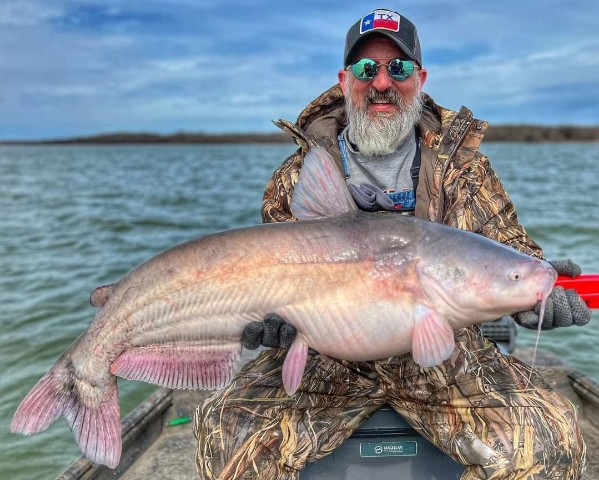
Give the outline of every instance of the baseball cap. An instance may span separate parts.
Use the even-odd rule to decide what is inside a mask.
[[[385,9],[378,9],[371,12],[360,19],[347,32],[344,57],[344,66],[348,66],[351,62],[352,58],[359,43],[366,37],[375,34],[384,36],[394,41],[398,46],[410,59],[415,61],[421,68],[422,64],[420,44],[415,25],[408,19],[396,12]]]

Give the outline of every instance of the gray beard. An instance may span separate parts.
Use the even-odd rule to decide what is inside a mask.
[[[379,92],[372,88],[368,91],[364,100],[364,106],[360,108],[355,106],[351,98],[351,81],[348,76],[346,83],[348,94],[345,99],[347,116],[349,125],[348,136],[351,143],[356,145],[361,154],[368,156],[381,156],[388,155],[394,152],[408,136],[414,132],[414,127],[418,122],[421,116],[423,105],[423,100],[419,85],[416,94],[410,102],[406,102],[401,96],[394,91],[390,90]],[[368,116],[368,104],[377,99],[396,104],[399,108],[399,113],[393,116],[385,115],[379,115],[373,118]]]

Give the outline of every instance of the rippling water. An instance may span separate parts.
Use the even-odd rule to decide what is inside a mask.
[[[0,360],[4,366],[0,382],[0,479],[51,479],[80,454],[63,419],[38,436],[25,437],[8,433],[11,416],[26,392],[91,321],[94,312],[88,301],[88,293],[97,286],[115,281],[132,267],[165,248],[202,234],[261,222],[259,212],[263,188],[275,167],[294,149],[292,145],[192,146],[124,146],[0,147]],[[599,192],[599,145],[568,144],[546,145],[518,144],[488,144],[485,149],[518,208],[521,222],[544,248],[548,258],[573,258],[588,273],[599,273]],[[590,326],[542,333],[541,346],[559,354],[568,362],[599,381],[595,342],[599,338],[596,312]],[[153,389],[140,383],[121,381],[119,385],[123,413],[127,412]],[[533,333],[519,329],[518,343],[534,344]]]

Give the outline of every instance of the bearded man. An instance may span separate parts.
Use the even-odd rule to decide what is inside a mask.
[[[456,347],[448,360],[433,368],[419,367],[409,354],[371,362],[351,362],[332,359],[311,350],[299,390],[290,398],[282,387],[281,366],[296,331],[282,319],[270,318],[247,327],[242,341],[246,347],[271,346],[244,367],[230,386],[197,408],[195,423],[198,446],[197,462],[199,474],[206,479],[262,478],[296,479],[305,464],[322,458],[343,442],[368,416],[387,403],[430,441],[466,467],[462,479],[579,479],[586,455],[573,406],[525,364],[503,353],[474,326],[456,331]],[[282,121],[279,125],[292,134],[300,147],[274,174],[267,187],[262,210],[264,222],[295,221],[289,207],[304,155],[315,145],[323,146],[333,156],[359,208],[370,211],[387,210],[402,215],[411,215],[475,232],[541,259],[544,254],[519,223],[513,205],[486,157],[477,150],[488,124],[477,119],[463,106],[458,113],[439,106],[421,90],[426,80],[416,28],[407,18],[388,10],[374,10],[351,27],[347,35],[343,67],[338,74],[339,83],[316,99],[301,113],[295,125]],[[567,313],[556,312],[551,327],[587,323],[591,314],[579,297],[556,287],[550,297],[554,301],[565,300]],[[521,312],[515,319],[526,327],[537,327],[538,318],[534,312]],[[560,274],[577,274],[571,260],[555,264]]]

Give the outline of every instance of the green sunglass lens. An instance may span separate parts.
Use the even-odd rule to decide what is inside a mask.
[[[373,60],[367,59],[362,59],[352,65],[352,71],[354,75],[357,79],[364,80],[370,80],[374,78],[378,69],[377,64]]]
[[[408,78],[413,74],[414,70],[414,66],[413,62],[405,60],[395,59],[390,62],[388,69],[390,76],[394,78],[395,80],[402,81]]]

